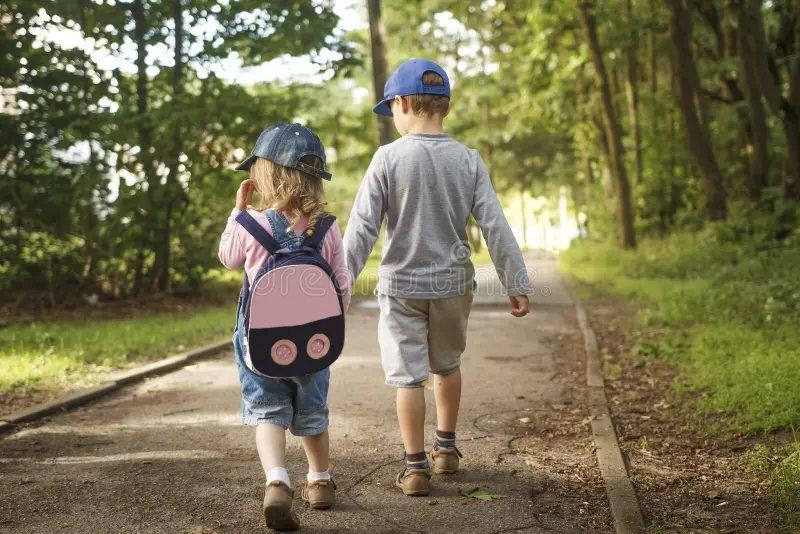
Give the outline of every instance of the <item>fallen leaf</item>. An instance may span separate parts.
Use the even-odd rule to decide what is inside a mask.
[[[485,501],[499,500],[508,497],[504,495],[492,494],[488,493],[479,487],[474,487],[472,490],[466,491],[462,488],[458,489],[459,494],[464,497]]]

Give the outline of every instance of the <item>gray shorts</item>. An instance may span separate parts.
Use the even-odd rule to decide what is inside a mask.
[[[407,299],[378,294],[380,310],[378,333],[382,363],[388,385],[399,387],[420,387],[430,374],[448,375],[460,368],[460,358],[466,346],[466,331],[473,295],[469,294],[441,299]]]

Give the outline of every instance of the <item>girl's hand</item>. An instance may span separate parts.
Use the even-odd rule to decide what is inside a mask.
[[[242,181],[238,189],[236,197],[236,208],[241,211],[245,211],[251,203],[253,191],[255,190],[255,183],[250,179]]]

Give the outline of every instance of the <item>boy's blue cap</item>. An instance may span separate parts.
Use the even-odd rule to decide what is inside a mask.
[[[397,96],[405,96],[415,94],[432,94],[450,97],[450,84],[449,79],[444,69],[434,62],[423,59],[411,59],[398,66],[388,79],[385,85],[383,99],[373,107],[373,112],[380,115],[393,116],[390,106],[391,101]],[[424,72],[433,71],[440,75],[444,81],[444,85],[423,85],[422,81]]]
[[[326,158],[323,145],[319,137],[310,130],[298,124],[293,124],[281,124],[268,127],[261,132],[250,156],[246,160],[236,167],[236,170],[249,170],[258,157],[266,159],[280,165],[298,170],[315,177],[331,181],[332,175],[325,168]],[[302,157],[307,155],[314,156],[320,159],[323,165],[321,170],[300,161]]]

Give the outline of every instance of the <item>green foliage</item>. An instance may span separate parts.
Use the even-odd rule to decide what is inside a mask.
[[[304,116],[315,117],[322,89],[281,84],[253,85],[246,79],[231,83],[218,77],[220,61],[238,58],[247,67],[288,55],[307,55],[329,77],[339,72],[353,72],[361,60],[357,48],[337,29],[338,19],[331,2],[268,2],[249,0],[179,2],[183,32],[179,35],[185,64],[179,73],[172,64],[176,38],[174,3],[163,0],[139,0],[132,2],[7,2],[0,6],[0,83],[3,89],[0,117],[0,288],[21,292],[39,290],[41,279],[47,279],[50,304],[77,292],[119,297],[166,289],[195,290],[205,271],[216,265],[216,239],[232,206],[236,188],[243,175],[231,168],[250,148],[260,130],[271,123],[292,121]],[[340,137],[347,146],[365,137],[352,134],[364,124],[364,110],[351,114],[345,97],[337,108],[347,116],[348,128]],[[98,64],[103,55],[116,61],[116,68]],[[319,126],[333,130],[339,116]],[[141,56],[144,72],[137,72],[137,56]]]
[[[800,425],[800,351],[800,281],[795,273],[800,259],[800,241],[793,235],[781,241],[769,238],[774,225],[735,219],[695,233],[680,232],[663,239],[648,239],[643,241],[638,252],[620,252],[611,244],[599,242],[580,242],[562,256],[561,263],[573,276],[619,296],[637,299],[648,304],[638,317],[643,327],[665,331],[664,337],[657,342],[641,343],[633,348],[633,356],[664,358],[676,364],[689,388],[702,393],[698,408],[706,412],[727,414],[725,426],[753,431],[763,431]],[[729,239],[741,226],[748,226],[762,231]]]

